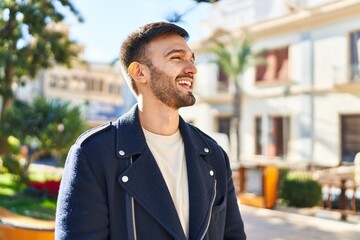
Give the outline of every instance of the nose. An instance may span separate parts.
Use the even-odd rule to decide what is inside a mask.
[[[188,61],[187,66],[186,64],[185,72],[190,74],[195,75],[197,73],[197,69],[195,65],[192,61]]]

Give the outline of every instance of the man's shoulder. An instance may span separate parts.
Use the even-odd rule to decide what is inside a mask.
[[[209,144],[212,145],[218,146],[218,143],[209,135],[195,126],[190,123],[187,123],[190,128],[191,129],[192,129],[193,134],[197,134],[201,136],[201,138]]]
[[[112,129],[113,125],[113,123],[112,122],[108,122],[106,123],[90,129],[81,134],[76,141],[76,144],[80,146],[82,146],[87,142],[95,138],[100,138],[104,137],[104,134],[106,134]]]

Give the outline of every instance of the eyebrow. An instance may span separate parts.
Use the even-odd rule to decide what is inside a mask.
[[[182,49],[173,49],[171,50],[164,55],[167,56],[168,56],[174,53],[179,53],[186,54],[186,51]],[[192,57],[195,62],[195,56],[193,52],[192,53]]]

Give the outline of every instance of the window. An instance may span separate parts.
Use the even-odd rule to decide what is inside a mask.
[[[61,85],[59,86],[60,88],[65,90],[66,89],[68,88],[68,84],[69,80],[67,76],[63,76],[61,79],[59,84]]]
[[[87,91],[91,91],[95,88],[94,87],[93,79],[89,77],[84,77],[84,79],[86,83],[86,89]]]
[[[230,128],[231,118],[229,117],[219,117],[218,120],[218,132],[223,133],[225,133],[229,138],[230,134]]]
[[[263,153],[262,150],[262,143],[261,139],[262,135],[262,118],[260,117],[256,117],[255,120],[255,154],[257,155],[261,155]]]
[[[101,79],[99,79],[98,82],[98,89],[96,89],[100,92],[103,92],[104,88],[104,81]]]
[[[118,84],[112,83],[108,85],[108,93],[112,94],[117,95],[121,94],[121,86]]]
[[[288,46],[283,48],[276,49],[265,52],[262,56],[266,63],[256,67],[256,72],[255,79],[257,83],[265,83],[281,81],[287,81],[289,77],[288,74]]]
[[[290,122],[290,121],[289,117],[277,116],[273,116],[275,117],[270,117],[269,122],[270,126],[269,127],[269,131],[268,135],[269,139],[268,148],[268,152],[269,156],[276,156],[285,158],[288,152],[289,134],[290,126],[289,128]]]
[[[263,195],[263,176],[261,171],[257,168],[248,168],[246,172],[246,184],[247,182],[246,192],[251,193],[257,195]]]
[[[227,75],[222,71],[220,67],[219,67],[218,84],[218,92],[223,93],[224,93],[228,92],[229,88],[229,79]]]
[[[50,80],[49,79],[49,84],[50,88],[57,88],[57,86],[59,79],[57,75],[53,74],[51,74],[49,78]]]
[[[343,162],[353,162],[355,157],[356,153],[360,152],[360,114],[357,114],[353,115],[342,115],[341,118],[341,157]]]
[[[355,32],[351,33],[350,38],[350,81],[353,82],[355,81],[360,82],[360,61],[359,63],[360,55],[360,31]]]
[[[85,81],[81,76],[77,75],[72,75],[72,76],[69,87],[72,91],[84,91],[86,88],[86,83]]]

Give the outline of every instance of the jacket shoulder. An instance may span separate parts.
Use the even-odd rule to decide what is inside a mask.
[[[197,127],[191,124],[192,123],[187,123],[191,130],[192,129],[194,133],[195,131],[195,134],[197,134],[205,141],[209,144],[212,145],[219,146],[217,142],[210,136],[201,130]]]
[[[80,146],[81,146],[86,142],[98,135],[105,132],[109,131],[112,128],[113,124],[112,122],[108,122],[104,124],[93,128],[86,131],[82,134],[80,135],[76,141],[76,144]]]

